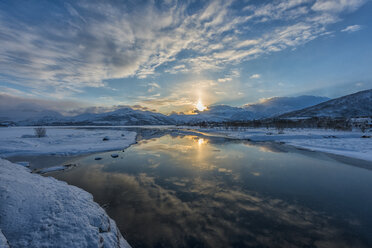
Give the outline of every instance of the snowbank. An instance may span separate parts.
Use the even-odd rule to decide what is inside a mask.
[[[367,136],[371,136],[371,133],[367,134],[357,131],[338,131],[318,129],[285,129],[282,134],[278,134],[278,131],[274,129],[256,128],[252,128],[244,130],[228,131],[220,129],[198,129],[199,131],[204,132],[210,135],[217,135],[239,139],[248,139],[252,141],[266,141],[283,142],[289,145],[310,150],[323,152],[370,161],[372,161],[372,138],[362,138],[363,135]]]
[[[14,164],[0,158],[0,229],[4,236],[0,235],[0,247],[6,247],[6,239],[10,246],[15,248],[20,247],[130,247],[128,243],[123,238],[115,223],[98,204],[93,201],[92,195],[76,187],[67,184],[50,177],[46,178],[36,174],[31,174],[28,169],[20,165]]]
[[[80,129],[65,127],[46,127],[47,131],[47,137],[39,138],[34,136],[34,127],[7,127],[5,128],[0,128],[0,157],[6,157],[16,155],[41,154],[52,154],[67,155],[106,151],[123,149],[134,143],[135,143],[136,133],[127,131],[120,130],[99,128],[95,129]],[[106,136],[107,140],[103,140]]]

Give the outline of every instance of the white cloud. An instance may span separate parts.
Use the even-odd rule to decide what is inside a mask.
[[[240,42],[235,46],[238,48],[239,48],[255,45],[259,43],[259,41],[257,40],[245,40]]]
[[[224,82],[232,81],[232,78],[231,77],[227,77],[225,78],[219,78],[217,81],[221,83],[226,83]]]
[[[257,79],[261,77],[261,75],[259,74],[254,74],[249,77],[252,79]]]
[[[313,6],[312,5],[312,9],[316,11],[335,12],[350,11],[354,11],[358,8],[364,3],[367,1],[363,0],[317,0]]]
[[[154,82],[150,82],[152,83],[148,83],[148,88],[149,86],[148,92],[152,92],[156,90],[157,89],[161,88],[160,85]]]
[[[160,85],[154,82],[152,82],[147,85],[157,88],[161,88]]]
[[[280,51],[289,47],[294,48],[322,36],[330,34],[327,25],[339,21],[339,14],[343,11],[354,11],[363,4],[364,0],[316,0],[279,0],[275,3],[250,5],[241,13],[230,7],[233,1],[213,1],[191,14],[187,10],[187,4],[167,5],[160,9],[151,2],[129,12],[124,6],[111,3],[98,1],[90,1],[64,5],[69,15],[65,17],[66,22],[61,22],[59,18],[36,25],[23,21],[0,10],[0,74],[7,75],[12,82],[34,90],[45,91],[53,87],[55,96],[78,93],[85,87],[105,87],[103,80],[109,79],[133,77],[142,78],[153,77],[160,68],[169,73],[191,73],[195,74],[208,70],[220,70],[229,65],[236,65],[242,61],[254,59],[262,55]],[[272,25],[267,29],[254,33],[256,22],[269,22],[273,20],[281,20],[280,26]],[[232,75],[228,75],[218,81],[231,81]],[[189,51],[181,59],[176,56],[185,51]],[[357,28],[350,27],[347,31],[353,31]],[[150,86],[152,91],[158,87]]]
[[[342,32],[346,32],[350,33],[355,32],[361,30],[362,27],[359,25],[351,25],[349,26],[348,26],[340,31]]]

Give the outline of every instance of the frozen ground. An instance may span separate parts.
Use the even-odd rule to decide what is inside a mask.
[[[210,135],[221,135],[233,138],[244,139],[248,139],[252,141],[270,141],[281,142],[298,147],[310,150],[330,153],[370,161],[372,161],[372,138],[362,138],[363,135],[368,136],[372,136],[372,133],[363,133],[359,131],[340,131],[317,129],[285,129],[282,134],[278,134],[278,130],[274,129],[256,128],[232,130],[216,129],[210,128],[208,129],[200,128],[199,131],[204,132]]]
[[[34,136],[34,127],[5,127],[0,129],[0,157],[6,157],[15,155],[42,154],[52,154],[67,155],[114,150],[124,149],[135,142],[136,134],[137,133],[133,132],[111,129],[104,129],[100,128],[94,129],[77,129],[66,127],[46,127],[47,131],[47,137],[39,138]],[[103,141],[104,137],[108,137],[108,140]]]
[[[20,247],[130,247],[128,243],[123,238],[115,223],[98,204],[93,201],[92,195],[76,187],[67,184],[50,177],[43,177],[37,174],[33,174],[25,167],[20,165],[11,163],[0,158],[0,247],[7,247],[7,241],[10,246],[15,248]]]

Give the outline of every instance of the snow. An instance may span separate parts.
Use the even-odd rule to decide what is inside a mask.
[[[136,132],[125,131],[112,128],[92,128],[86,129],[66,127],[46,127],[47,131],[47,137],[38,138],[34,136],[34,127],[4,127],[0,129],[0,157],[6,157],[15,155],[42,154],[49,154],[68,155],[106,151],[123,149],[135,143],[136,136]],[[104,137],[108,137],[109,140],[103,140]]]
[[[9,245],[7,240],[2,232],[1,228],[0,230],[0,247],[3,248],[9,248]]]
[[[0,228],[4,236],[0,235],[0,247],[6,247],[4,239],[8,241],[10,246],[15,248],[20,247],[130,247],[128,243],[123,238],[115,223],[98,204],[93,201],[92,195],[76,187],[49,177],[43,177],[37,174],[33,174],[26,168],[20,165],[14,164],[6,160],[0,159]]]
[[[324,102],[317,105],[308,107],[300,110],[287,113],[280,116],[280,118],[303,117],[333,117],[331,118],[339,117],[343,118],[362,117],[367,117],[372,115],[372,89],[369,90],[361,91]]]
[[[199,131],[207,133],[209,135],[216,135],[239,139],[248,139],[252,141],[266,141],[283,142],[289,145],[314,151],[324,152],[368,161],[372,161],[372,138],[361,138],[365,134],[359,131],[338,131],[319,129],[285,129],[282,134],[278,134],[278,131],[274,129],[258,128],[253,128],[238,130],[206,129],[200,128]]]

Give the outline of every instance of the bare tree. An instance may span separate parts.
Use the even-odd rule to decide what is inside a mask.
[[[38,127],[34,128],[34,130],[36,137],[41,138],[41,137],[45,137],[46,135],[46,128],[42,127]]]

